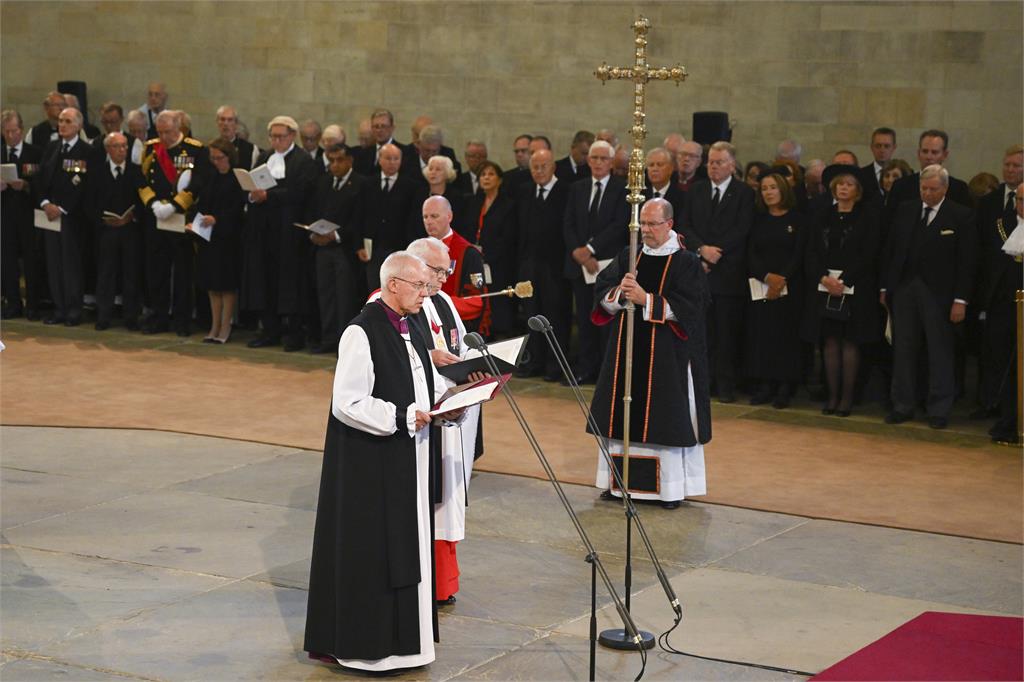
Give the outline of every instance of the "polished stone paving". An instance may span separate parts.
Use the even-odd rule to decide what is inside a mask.
[[[0,643],[0,680],[312,680],[349,678],[337,669],[309,662],[300,650],[321,453],[206,437],[134,430],[0,427]],[[737,662],[723,663],[679,656],[657,649],[649,653],[644,680],[797,680],[822,669],[926,610],[1020,615],[1022,611],[1022,546],[807,518],[692,502],[673,512],[643,504],[639,514],[684,610],[683,622],[670,636],[674,648]],[[463,574],[458,603],[443,610],[436,662],[401,679],[464,680],[583,680],[587,678],[590,574],[582,546],[548,482],[488,473],[473,476],[467,538],[458,549]],[[620,595],[624,568],[624,521],[620,505],[598,502],[593,488],[564,486]],[[631,610],[640,627],[659,634],[672,625],[672,611],[635,531]],[[597,649],[597,679],[633,679],[640,670],[640,656]],[[608,594],[599,586],[599,628],[619,627]],[[775,672],[743,664],[758,663],[797,672]]]

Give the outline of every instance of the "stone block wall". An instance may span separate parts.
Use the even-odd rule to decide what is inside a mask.
[[[965,179],[983,169],[998,174],[1003,148],[1022,139],[1022,3],[1018,1],[904,2],[530,2],[324,1],[66,2],[5,0],[0,6],[0,103],[20,110],[30,126],[42,118],[41,100],[59,79],[86,80],[93,120],[102,101],[115,100],[129,109],[143,103],[148,80],[167,82],[170,106],[190,112],[197,137],[205,140],[215,134],[214,111],[220,103],[232,103],[263,147],[265,122],[278,113],[343,124],[354,142],[356,123],[378,105],[395,112],[398,140],[408,141],[410,120],[424,112],[440,123],[458,153],[469,137],[487,141],[492,159],[509,165],[513,137],[523,131],[549,134],[560,157],[576,128],[625,130],[631,123],[632,93],[627,83],[600,84],[591,73],[603,60],[617,66],[632,64],[632,19],[643,11],[653,23],[648,52],[652,65],[686,65],[691,77],[680,87],[657,82],[648,89],[648,148],[674,130],[689,136],[694,110],[729,111],[742,161],[770,158],[779,139],[793,136],[804,145],[804,159],[829,156],[840,147],[852,148],[867,163],[869,130],[883,124],[898,130],[899,156],[914,162],[917,133],[928,127],[943,127],[951,134],[950,170]]]

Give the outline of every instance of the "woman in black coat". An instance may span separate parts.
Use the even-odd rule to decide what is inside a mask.
[[[451,159],[442,155],[435,155],[430,158],[426,167],[421,170],[425,182],[417,183],[417,187],[409,221],[409,242],[426,236],[422,214],[423,203],[430,197],[436,195],[443,196],[448,200],[452,210],[453,217],[452,224],[457,226],[463,215],[464,196],[453,183],[457,176]]]
[[[822,354],[828,388],[828,400],[821,413],[844,417],[850,414],[862,344],[877,340],[879,332],[878,290],[876,261],[880,244],[880,217],[875,202],[862,201],[862,191],[856,166],[834,165],[824,169],[823,180],[837,203],[822,208],[811,217],[805,260],[805,271],[807,275],[806,304],[802,334],[805,340],[822,343]]]
[[[491,276],[488,288],[491,292],[514,286],[518,267],[517,256],[517,223],[516,202],[506,193],[500,192],[503,174],[500,166],[487,160],[477,169],[481,192],[467,198],[462,225],[462,233],[470,243],[477,245],[481,248],[484,260]],[[491,298],[491,317],[490,334],[506,336],[512,333],[516,318],[516,299],[501,296]]]
[[[746,365],[750,376],[761,384],[749,403],[756,405],[771,402],[778,409],[787,408],[796,385],[801,379],[801,347],[799,333],[803,296],[802,263],[807,230],[803,216],[795,210],[796,198],[786,179],[778,174],[764,174],[760,180],[756,200],[758,209],[747,242],[748,276],[757,281],[752,287],[759,287],[758,295],[765,296],[755,300],[752,289],[747,318],[747,352]]]
[[[198,237],[197,272],[197,285],[208,292],[211,310],[211,327],[203,342],[225,344],[230,337],[240,281],[241,257],[241,234],[246,196],[232,171],[237,164],[237,150],[230,142],[218,139],[208,144],[210,162],[215,171],[208,175],[198,200],[192,209],[192,228],[198,227],[194,222],[196,214],[202,214],[202,227],[212,227],[209,242]]]

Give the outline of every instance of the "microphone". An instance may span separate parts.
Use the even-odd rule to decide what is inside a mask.
[[[528,325],[531,330],[539,332],[544,332],[551,329],[551,324],[544,315],[537,315],[529,318],[528,321]]]
[[[482,350],[486,349],[487,345],[481,335],[476,332],[470,332],[464,336],[464,340],[469,348],[482,351]]]

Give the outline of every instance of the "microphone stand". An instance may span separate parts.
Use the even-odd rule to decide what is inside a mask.
[[[563,373],[566,377],[578,404],[597,443],[600,452],[616,484],[623,493],[627,526],[626,566],[625,572],[626,610],[630,610],[631,566],[631,535],[629,531],[634,520],[641,540],[656,572],[658,579],[675,614],[675,626],[682,620],[682,609],[678,598],[663,568],[631,497],[623,482],[623,478],[609,452],[601,431],[588,406],[576,381],[561,347],[553,332],[553,327],[544,315],[536,315],[528,319],[528,328],[543,334]],[[612,630],[602,633],[601,644],[610,648],[629,649],[634,647],[632,642],[624,641],[624,630]],[[654,647],[654,637],[649,633],[641,631],[642,645],[649,649]]]
[[[589,668],[589,680],[594,681],[596,673],[596,649],[597,637],[596,614],[596,578],[599,573],[608,592],[612,598],[619,616],[623,623],[625,632],[641,655],[642,664],[640,672],[635,680],[639,680],[643,675],[646,664],[646,647],[641,646],[641,636],[626,607],[622,603],[596,551],[555,474],[532,430],[528,424],[513,396],[508,384],[503,387],[502,392],[518,423],[538,458],[579,536],[587,551],[585,561],[591,564],[591,602]],[[499,378],[502,374],[498,369],[483,338],[473,331],[464,337],[468,346],[480,352],[490,372]]]

